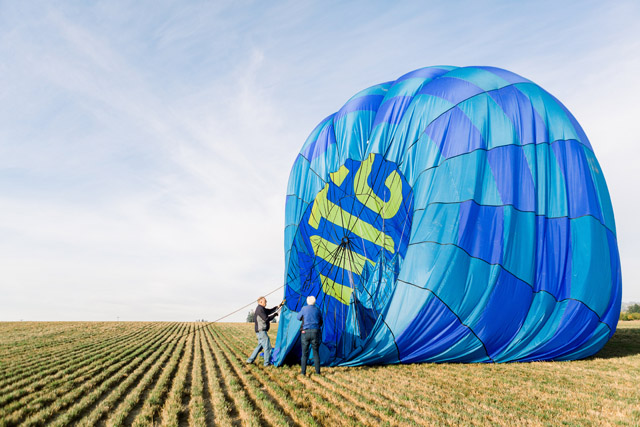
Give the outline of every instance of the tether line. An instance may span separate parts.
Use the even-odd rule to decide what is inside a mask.
[[[166,342],[171,342],[172,340],[181,338],[203,329],[212,324],[218,322],[251,306],[257,302],[254,301],[242,307],[215,320],[210,322],[205,322],[205,324],[188,332],[182,334],[177,336],[173,337]],[[263,295],[265,297],[276,292],[284,287],[283,284],[275,289]]]

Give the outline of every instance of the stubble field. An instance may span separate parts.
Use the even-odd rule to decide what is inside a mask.
[[[85,322],[58,323],[38,322],[0,323],[0,426],[25,425],[134,425],[139,426],[154,425],[372,425],[638,425],[640,421],[640,321],[620,323],[616,335],[597,356],[582,361],[468,365],[458,364],[432,364],[345,368],[323,368],[323,376],[298,377],[299,366],[263,368],[260,357],[252,366],[244,362],[256,343],[252,324]]]

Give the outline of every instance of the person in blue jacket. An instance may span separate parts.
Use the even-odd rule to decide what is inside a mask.
[[[319,349],[321,338],[321,329],[323,322],[321,310],[315,306],[316,298],[313,296],[307,296],[307,305],[303,307],[297,316],[297,319],[302,321],[301,339],[302,343],[301,375],[306,375],[306,366],[309,353],[309,346],[313,347],[314,362],[316,374],[320,374],[320,362]]]

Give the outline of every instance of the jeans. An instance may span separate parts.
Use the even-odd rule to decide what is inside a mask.
[[[252,363],[256,358],[261,350],[264,350],[264,366],[267,366],[271,364],[271,346],[270,339],[266,331],[261,331],[256,333],[258,344],[249,358],[248,357],[247,363]]]
[[[320,375],[320,357],[319,352],[320,340],[321,334],[319,329],[309,329],[307,330],[303,330],[301,334],[302,349],[301,368],[301,372],[304,376],[306,374],[306,370],[307,360],[309,353],[309,346],[313,347],[313,355],[315,368],[315,372]]]

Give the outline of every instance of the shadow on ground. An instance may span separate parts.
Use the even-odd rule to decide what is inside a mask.
[[[600,352],[590,358],[600,358],[602,359],[623,357],[639,355],[640,353],[640,323],[631,327],[618,327],[614,335],[608,343],[603,348]]]

